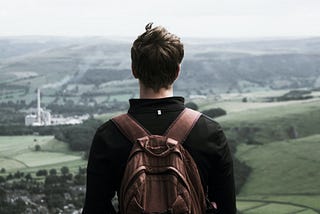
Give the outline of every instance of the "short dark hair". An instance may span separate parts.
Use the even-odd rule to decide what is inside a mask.
[[[157,93],[161,88],[167,88],[174,82],[177,77],[179,65],[182,61],[184,54],[184,48],[181,42],[179,37],[169,32],[163,27],[159,26],[152,28],[152,23],[149,23],[146,27],[146,32],[140,35],[134,42],[131,49],[131,53],[132,67],[137,77],[146,87],[151,88]]]

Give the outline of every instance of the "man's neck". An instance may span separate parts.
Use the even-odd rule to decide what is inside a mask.
[[[140,98],[143,99],[158,99],[162,98],[171,97],[173,96],[173,87],[171,86],[167,88],[169,89],[163,88],[162,88],[157,92],[156,93],[153,89],[144,87],[144,85],[140,84]]]

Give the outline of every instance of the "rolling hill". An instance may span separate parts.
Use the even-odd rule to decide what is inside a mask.
[[[266,97],[275,96],[273,89],[286,89],[278,93],[282,95],[292,88],[320,88],[320,38],[290,39],[267,39],[246,41],[210,40],[201,41],[195,40],[186,40],[185,44],[186,54],[180,78],[176,85],[177,93],[184,95],[210,95],[199,105],[201,110],[216,107],[226,109],[227,115],[217,119],[225,129],[227,136],[236,142],[236,157],[251,167],[251,172],[238,197],[238,208],[243,213],[320,213],[319,202],[320,198],[319,185],[319,132],[320,112],[319,93],[314,99],[298,101],[270,102],[260,101]],[[26,38],[0,38],[0,103],[15,102],[23,100],[30,104],[35,98],[35,89],[41,86],[43,94],[42,100],[46,105],[54,102],[60,104],[71,103],[73,107],[87,98],[89,104],[108,105],[113,102],[126,102],[128,98],[136,96],[137,82],[131,78],[130,67],[130,42],[112,40],[105,38],[77,38],[30,37]],[[59,168],[66,165],[75,172],[81,166],[86,166],[79,153],[70,151],[64,143],[58,141],[51,136],[0,136],[0,165],[6,168],[8,173],[20,170],[33,173],[42,168]],[[252,98],[252,92],[266,89],[263,94]],[[35,151],[35,144],[41,145],[41,151]],[[248,98],[247,102],[240,101],[244,97]],[[114,113],[108,112],[105,119]],[[219,92],[227,92],[226,94],[218,95]],[[220,96],[217,100],[214,96]]]
[[[241,92],[270,88],[276,89],[305,87],[309,88],[320,87],[320,38],[291,39],[287,39],[231,41],[207,40],[201,42],[185,39],[185,59],[182,65],[182,73],[176,85],[176,90],[183,95],[194,94],[207,94],[209,90],[216,92],[236,91]],[[0,87],[5,88],[13,85],[31,89],[25,93],[32,92],[36,87],[50,88],[55,91],[60,91],[65,88],[66,84],[85,85],[94,85],[99,86],[104,83],[132,79],[130,69],[130,42],[112,40],[100,37],[84,38],[69,38],[41,37],[21,38],[0,38],[0,48],[3,52],[0,56]]]
[[[238,207],[245,213],[319,213],[320,209],[319,202],[320,196],[318,179],[320,175],[318,170],[320,166],[319,158],[320,144],[320,135],[319,126],[320,118],[319,99],[305,101],[298,101],[280,102],[275,105],[265,104],[264,108],[257,103],[243,103],[250,108],[241,107],[242,110],[236,111],[237,106],[235,101],[232,105],[227,105],[231,114],[217,118],[225,129],[227,136],[237,142],[237,150],[235,155],[239,160],[244,162],[251,168],[251,172],[245,184],[241,189],[238,199]],[[290,127],[294,127],[296,134],[291,136]],[[215,103],[216,107],[224,104]]]

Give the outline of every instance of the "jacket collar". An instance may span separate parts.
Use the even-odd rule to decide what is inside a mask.
[[[128,113],[142,113],[153,112],[157,110],[167,111],[179,111],[184,109],[185,108],[184,103],[184,98],[182,97],[177,97],[173,96],[175,97],[170,97],[158,99],[131,99],[129,100],[130,106]]]

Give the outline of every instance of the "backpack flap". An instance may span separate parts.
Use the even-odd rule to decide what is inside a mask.
[[[137,139],[137,141],[144,150],[150,154],[156,157],[164,157],[168,155],[171,152],[176,149],[176,144],[177,146],[178,142],[170,138],[163,136],[152,135],[151,137],[149,136],[147,136]]]

